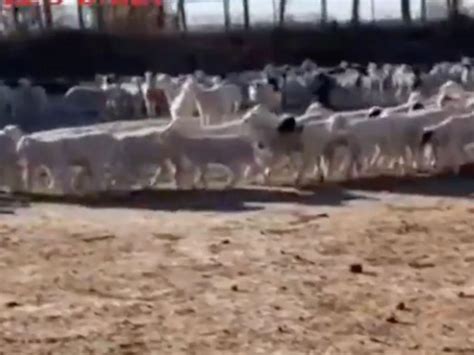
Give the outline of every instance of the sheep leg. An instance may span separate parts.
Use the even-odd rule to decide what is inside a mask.
[[[238,182],[242,180],[244,176],[247,169],[246,165],[237,164],[239,165],[229,166],[230,173],[230,177],[227,184],[226,183],[226,188],[231,188],[235,187]]]
[[[43,165],[33,165],[29,167],[28,177],[30,188],[36,188],[38,184],[37,178],[39,173],[44,173],[47,175],[48,181],[47,185],[41,185],[41,191],[44,191],[44,188],[49,191],[54,190],[59,183],[57,178],[52,170]]]
[[[461,167],[467,159],[466,160],[467,157],[461,144],[456,142],[452,148],[451,149],[451,160],[450,158],[451,164],[450,163],[452,172],[456,175],[458,175]]]
[[[169,179],[172,180],[173,178],[173,172],[175,168],[174,167],[170,160],[166,160],[162,162],[161,162],[155,173],[151,179],[150,182],[150,186],[154,186],[158,185],[159,180],[163,175],[166,171],[166,175],[167,174]]]
[[[306,172],[312,167],[314,166],[315,162],[315,158],[311,157],[303,157],[302,165],[299,169],[298,173],[295,180],[295,184],[298,186],[302,186],[305,176]]]
[[[200,168],[196,168],[193,174],[193,188],[197,188],[204,187],[204,183],[203,185],[204,177],[203,179],[204,174],[202,169]]]
[[[58,187],[62,194],[67,195],[71,195],[73,192],[72,185],[71,187],[72,181],[72,175],[69,166],[64,166],[61,168],[54,169],[53,175],[54,177],[54,182],[52,188],[56,191],[57,191]]]
[[[244,179],[248,180],[250,178],[255,178],[258,182],[262,182],[261,178],[263,177],[264,170],[263,165],[257,162],[256,163],[249,165],[244,174]]]
[[[150,117],[156,117],[157,115],[156,108],[156,104],[154,100],[148,100],[148,107],[147,109]]]
[[[9,168],[6,166],[2,166],[0,169],[0,185],[3,189],[4,188],[10,185],[9,184],[8,177],[7,178]]]
[[[238,171],[235,170],[238,170],[234,168],[230,168],[229,171],[229,178],[226,184],[225,185],[225,189],[229,189],[235,187],[239,179],[239,175]]]
[[[22,178],[24,190],[27,192],[32,192],[34,172],[35,170],[31,164],[27,163],[23,165],[22,174]]]
[[[206,164],[205,166],[198,168],[196,168],[194,176],[194,187],[197,188],[201,187],[205,189],[209,188],[208,187],[207,178],[208,168]]]
[[[185,169],[183,168],[182,164],[176,164],[176,168],[174,173],[174,177],[173,179],[177,188],[179,189],[183,189],[185,188],[185,184],[183,184],[184,179],[186,175]]]
[[[269,160],[267,163],[267,165],[264,169],[263,174],[263,183],[266,185],[271,183],[271,176],[273,171],[275,167],[280,161],[280,157],[278,156],[273,155]]]
[[[125,172],[130,170],[131,169],[127,169],[121,164],[117,165],[113,165],[111,168],[111,177],[113,181],[113,187],[120,190],[125,189],[123,190],[131,188],[130,187],[130,176]]]
[[[159,166],[155,171],[154,175],[152,177],[149,181],[149,185],[150,187],[154,187],[157,186],[159,178],[163,175],[163,167],[161,166]]]
[[[349,159],[348,166],[344,175],[346,180],[348,180],[352,178],[356,178],[359,176],[363,166],[363,160],[362,156],[360,152],[351,152],[349,155]]]
[[[18,192],[22,191],[22,178],[21,174],[22,172],[20,166],[15,164],[10,168],[6,171],[6,176],[7,184],[11,192]]]
[[[375,151],[372,156],[369,162],[369,166],[371,167],[375,165],[381,160],[383,160],[382,151],[382,150],[379,145],[376,145],[375,147]]]
[[[107,176],[104,164],[103,165],[103,162],[97,164],[95,163],[90,165],[90,168],[91,176],[94,192],[98,192],[107,190],[108,188],[106,181]]]
[[[4,166],[0,173],[1,177],[1,183],[0,183],[2,186],[10,191],[16,190],[16,189],[17,181],[18,181],[15,167],[11,166]]]

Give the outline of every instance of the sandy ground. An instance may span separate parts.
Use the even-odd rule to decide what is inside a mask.
[[[474,203],[470,200],[474,185],[469,179],[408,181],[395,181],[344,189],[336,186],[298,193],[293,190],[244,189],[225,192],[182,192],[162,190],[114,200],[63,204],[45,201],[18,208],[15,215],[0,215],[0,354],[388,354],[474,354]]]

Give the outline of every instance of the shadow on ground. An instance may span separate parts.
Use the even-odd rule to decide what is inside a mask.
[[[442,174],[435,176],[406,177],[403,178],[386,176],[373,178],[359,179],[338,184],[341,188],[375,192],[388,192],[392,193],[440,197],[465,198],[472,198],[474,195],[474,165],[470,165],[462,168],[460,173],[457,177],[451,174]]]
[[[338,188],[323,187],[317,191],[305,191],[273,189],[252,187],[253,188],[241,188],[229,190],[191,190],[187,191],[170,189],[142,190],[124,194],[103,194],[96,196],[81,197],[44,195],[40,194],[21,194],[32,202],[42,202],[79,205],[94,208],[125,208],[172,211],[182,210],[232,212],[256,211],[264,208],[263,204],[286,203],[296,203],[305,205],[340,206],[348,201],[358,199],[373,199],[368,197]]]
[[[35,202],[41,202],[79,205],[92,208],[124,208],[171,211],[185,210],[199,211],[239,212],[260,210],[265,208],[265,204],[297,204],[309,206],[342,206],[353,200],[378,201],[383,197],[369,196],[364,192],[378,193],[378,192],[439,197],[470,198],[474,196],[474,165],[463,167],[459,176],[454,176],[447,174],[433,177],[425,176],[400,178],[387,176],[361,179],[346,182],[307,186],[304,190],[299,190],[289,187],[258,187],[238,188],[230,190],[176,190],[172,188],[165,188],[153,190],[144,190],[122,193],[109,193],[92,196],[79,197],[73,196],[59,196],[40,194],[20,194],[16,197]]]

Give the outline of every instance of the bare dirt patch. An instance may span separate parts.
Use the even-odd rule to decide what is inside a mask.
[[[279,205],[258,195],[266,208],[216,211],[210,207],[182,210],[170,208],[143,209],[141,205],[128,208],[94,207],[37,203],[13,216],[0,216],[0,347],[5,354],[268,354],[411,354],[474,353],[474,205],[466,199],[415,197],[338,207],[328,207],[330,191],[320,191],[319,198],[325,205],[297,204],[297,197],[284,197]],[[187,198],[210,200],[202,193]],[[184,203],[186,195],[176,195]],[[195,200],[191,206],[201,206]]]

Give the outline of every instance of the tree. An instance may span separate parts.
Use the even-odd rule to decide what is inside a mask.
[[[244,25],[245,29],[249,29],[250,27],[249,9],[249,5],[248,0],[243,0],[244,19]]]
[[[406,23],[408,24],[411,23],[411,15],[410,4],[410,0],[401,0],[401,10],[402,20]]]
[[[321,0],[321,19],[322,23],[326,23],[327,21],[327,0]]]
[[[360,1],[358,0],[353,0],[352,5],[352,20],[353,24],[357,24],[359,23],[360,15]]]

